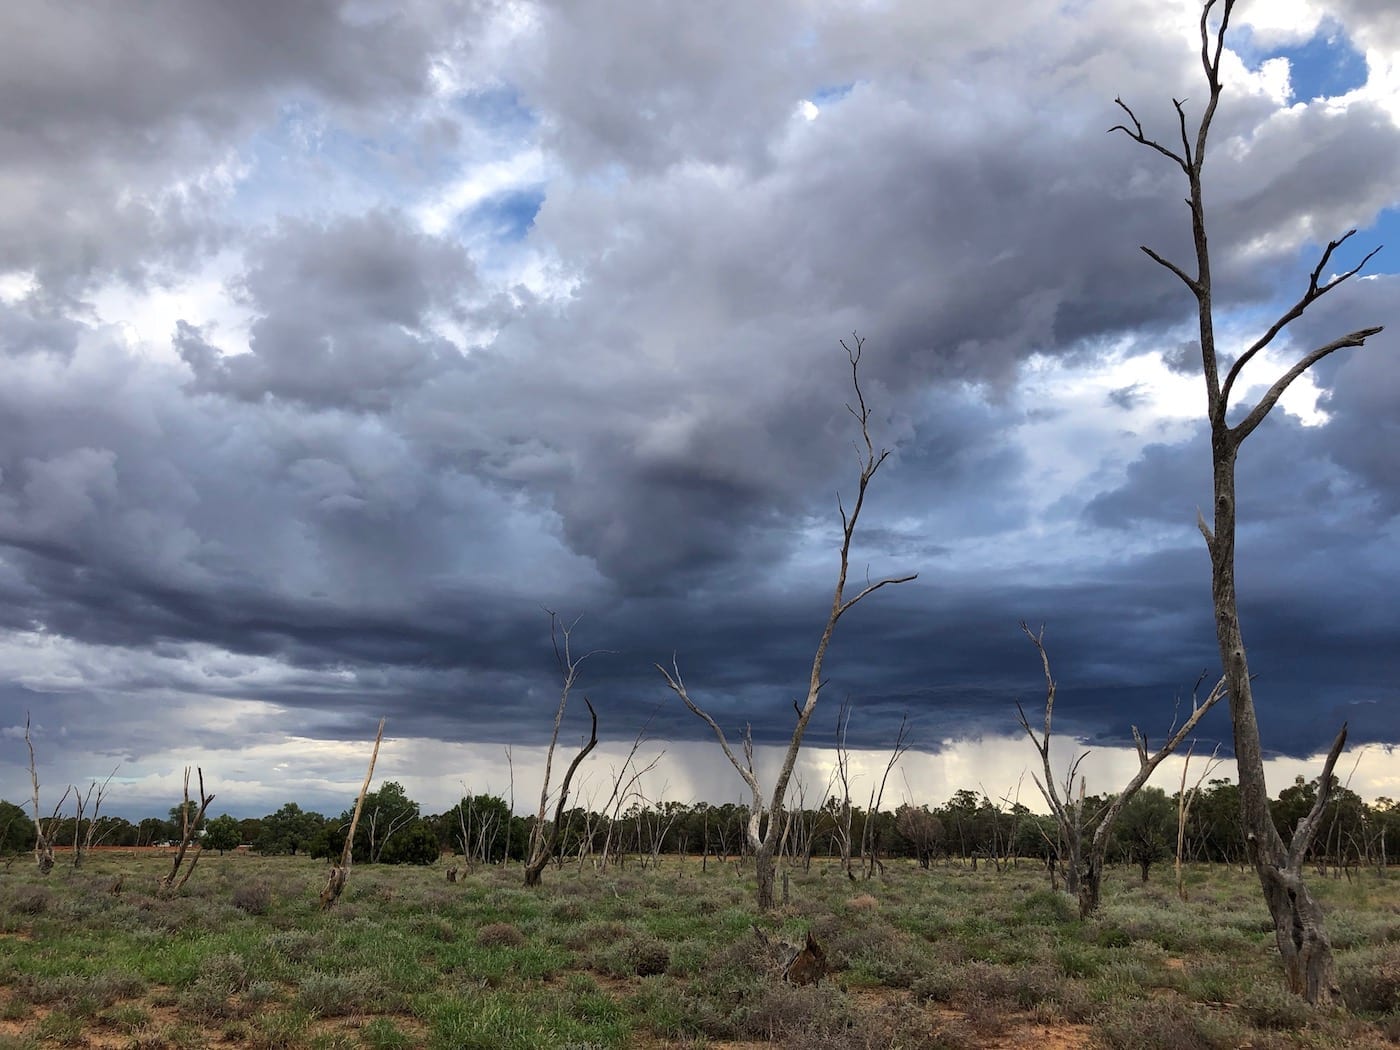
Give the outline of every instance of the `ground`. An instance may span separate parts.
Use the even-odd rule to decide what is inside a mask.
[[[170,859],[156,852],[99,852],[75,872],[64,855],[48,878],[20,856],[0,876],[0,1050],[12,1047],[535,1047],[885,1048],[899,1047],[1176,1050],[1195,1047],[1383,1047],[1400,1042],[1400,880],[1370,871],[1313,881],[1326,904],[1350,1012],[1316,1012],[1284,991],[1271,929],[1251,873],[1219,866],[1188,871],[1189,904],[1165,882],[1142,885],[1133,871],[1109,871],[1102,914],[1085,922],[1035,863],[975,872],[961,865],[887,865],[887,875],[853,885],[824,860],[791,874],[789,903],[767,916],[754,912],[752,872],[743,864],[663,857],[659,867],[594,868],[574,861],[546,872],[544,887],[526,890],[519,866],[479,868],[448,884],[444,867],[357,866],[340,903],[328,913],[315,908],[325,863],[303,858],[205,855],[185,889],[169,899],[156,891]],[[810,930],[824,948],[832,972],[817,986],[784,983],[780,942],[800,943]]]

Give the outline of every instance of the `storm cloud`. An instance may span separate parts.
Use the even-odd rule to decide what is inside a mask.
[[[1193,522],[1210,493],[1192,298],[1139,245],[1184,262],[1192,249],[1181,172],[1119,132],[1118,96],[1164,142],[1177,133],[1171,98],[1202,99],[1193,4],[1022,1],[995,29],[977,11],[898,2],[879,5],[442,3],[148,4],[137,14],[22,1],[0,16],[0,458],[0,725],[15,727],[33,710],[51,747],[135,764],[170,751],[152,711],[189,747],[235,756],[240,787],[259,799],[278,778],[260,748],[294,738],[307,753],[360,739],[380,712],[400,738],[472,747],[541,743],[558,688],[546,608],[577,624],[604,736],[703,742],[706,728],[671,699],[652,663],[674,659],[720,722],[768,744],[785,741],[835,581],[839,494],[849,507],[857,475],[849,347],[865,341],[859,376],[887,461],[872,486],[852,562],[856,576],[920,573],[848,614],[829,657],[829,693],[857,699],[851,742],[878,749],[907,713],[917,748],[934,755],[1015,729],[1013,703],[1044,688],[1018,621],[1046,625],[1067,734],[1120,746],[1146,711],[1170,708],[1215,661],[1206,554]],[[1394,260],[1387,248],[1359,278],[1324,299],[1244,375],[1245,400],[1306,349],[1365,324],[1387,332],[1323,364],[1253,436],[1241,455],[1241,598],[1267,746],[1277,756],[1313,754],[1347,717],[1357,742],[1400,742],[1396,516],[1400,501]],[[1206,174],[1221,347],[1234,354],[1298,296],[1325,242],[1359,227],[1337,259],[1345,267],[1394,229],[1400,182],[1399,31],[1386,4],[1320,1],[1289,25],[1244,0]],[[1294,98],[1285,49],[1313,41],[1367,75],[1337,97]],[[22,794],[25,754],[0,754],[0,794]]]

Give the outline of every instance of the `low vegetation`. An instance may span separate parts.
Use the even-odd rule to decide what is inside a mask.
[[[762,1044],[811,1047],[1380,1047],[1400,1043],[1400,881],[1369,868],[1315,883],[1331,913],[1340,982],[1351,1010],[1316,1010],[1284,990],[1271,952],[1272,924],[1251,870],[1224,864],[1188,866],[1189,902],[1164,882],[1144,884],[1128,869],[1109,873],[1099,913],[1081,922],[1072,899],[1051,889],[1043,863],[1022,859],[1002,866],[887,861],[884,875],[852,885],[834,858],[788,869],[788,902],[761,916],[754,911],[752,863],[663,856],[658,866],[558,868],[542,888],[525,889],[519,865],[480,864],[448,883],[444,865],[358,868],[335,910],[315,907],[326,864],[303,856],[206,855],[198,876],[172,897],[156,892],[169,856],[108,849],[44,878],[29,864],[0,875],[0,1047],[96,1046],[101,1047],[690,1047]],[[809,934],[822,953],[822,972],[784,980],[792,962],[779,945],[806,945]]]

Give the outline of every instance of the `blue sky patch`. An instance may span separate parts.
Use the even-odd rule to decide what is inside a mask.
[[[1368,73],[1365,58],[1338,27],[1324,23],[1317,34],[1301,45],[1278,49],[1261,57],[1265,58],[1282,57],[1290,61],[1293,101],[1309,102],[1317,98],[1341,96],[1366,84]]]
[[[1261,47],[1248,25],[1231,30],[1230,49],[1239,56],[1248,69],[1255,71],[1267,60],[1280,57],[1289,60],[1292,102],[1309,102],[1316,98],[1337,97],[1364,85],[1368,78],[1368,68],[1363,54],[1356,49],[1341,27],[1334,20],[1324,20],[1312,37],[1302,43],[1280,47]]]
[[[854,81],[849,83],[822,86],[811,94],[811,101],[819,107],[824,107],[835,104],[849,95],[855,86]]]
[[[544,202],[546,194],[542,185],[500,194],[487,199],[471,211],[466,220],[472,227],[487,230],[493,238],[501,241],[516,242],[524,239]]]

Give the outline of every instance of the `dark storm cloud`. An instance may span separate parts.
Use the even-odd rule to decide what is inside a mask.
[[[303,94],[356,113],[414,105],[442,27],[413,9],[361,18],[330,4],[163,8],[169,34],[102,49],[93,23],[22,9],[75,67],[68,84],[26,60],[15,67],[36,108],[0,127],[20,147],[0,164],[3,194],[0,265],[34,269],[57,289],[213,240],[238,247],[233,289],[250,318],[247,353],[202,316],[183,317],[171,362],[127,348],[116,332],[39,294],[0,307],[0,617],[99,648],[69,692],[39,681],[0,697],[10,713],[44,694],[94,704],[105,685],[128,699],[190,693],[279,704],[308,736],[360,735],[364,717],[388,710],[399,733],[449,739],[541,740],[558,690],[542,605],[585,616],[577,639],[612,651],[589,661],[585,681],[610,737],[628,737],[655,708],[656,735],[704,736],[651,667],[675,654],[688,683],[729,729],[751,720],[760,742],[785,740],[835,579],[836,492],[850,500],[855,478],[848,364],[836,341],[855,329],[870,338],[861,371],[876,444],[896,449],[873,486],[852,575],[921,572],[919,583],[881,592],[845,619],[831,654],[829,695],[857,698],[852,741],[881,747],[908,710],[920,747],[1014,728],[1011,700],[1042,696],[1038,664],[1016,621],[1046,622],[1068,731],[1121,744],[1134,720],[1159,734],[1171,701],[1213,660],[1207,564],[1192,522],[1208,481],[1203,440],[1148,447],[1114,490],[1095,472],[1047,516],[1029,427],[1074,418],[1023,393],[1029,358],[1085,367],[1120,344],[1180,346],[1191,299],[1136,249],[1144,242],[1183,260],[1190,247],[1177,172],[1109,128],[1119,92],[1168,137],[1171,94],[1200,95],[1191,52],[1163,48],[1160,5],[1143,2],[1066,17],[1045,2],[1009,36],[975,10],[896,4],[881,18],[761,5],[544,9],[502,66],[539,122],[552,178],[524,243],[541,250],[567,292],[492,286],[458,244],[411,228],[410,207],[211,227],[201,192],[158,196]],[[1242,590],[1256,664],[1279,699],[1267,745],[1300,754],[1321,743],[1305,703],[1334,714],[1385,695],[1357,684],[1393,681],[1396,623],[1381,599],[1395,571],[1384,541],[1397,483],[1393,444],[1360,438],[1393,427],[1394,356],[1367,352],[1325,372],[1334,422],[1308,431],[1279,414],[1250,441],[1242,468]],[[1280,114],[1265,96],[1227,95],[1209,175],[1222,309],[1258,305],[1305,239],[1365,220],[1393,196],[1400,134],[1372,108]],[[1129,386],[1092,399],[1116,420],[1144,396]],[[123,185],[155,194],[125,226]],[[1382,707],[1360,739],[1400,737]],[[1328,566],[1344,565],[1361,583],[1339,598]],[[202,646],[255,662],[221,672]],[[1299,630],[1314,640],[1317,668],[1296,661]],[[821,100],[816,121],[797,114],[804,97]]]
[[[1394,604],[1396,487],[1400,480],[1394,465],[1395,400],[1385,395],[1398,381],[1393,338],[1381,336],[1334,365],[1332,385],[1324,402],[1334,418],[1322,427],[1305,427],[1277,408],[1241,449],[1237,476],[1240,530],[1238,574],[1242,621],[1261,695],[1268,697],[1267,744],[1285,754],[1304,754],[1323,745],[1319,736],[1350,718],[1355,741],[1389,741],[1400,727],[1394,708],[1397,659],[1393,640],[1400,628]],[[1195,508],[1210,506],[1210,443],[1203,424],[1187,442],[1149,446],[1129,468],[1124,485],[1090,500],[1085,515],[1095,526],[1127,530],[1176,526],[1183,544],[1190,542]],[[1356,286],[1294,333],[1303,339],[1325,330],[1337,336],[1339,322],[1386,321],[1394,312],[1390,276]],[[1202,552],[1195,572],[1203,583],[1209,578]],[[1195,599],[1202,611],[1210,608],[1203,593]]]

